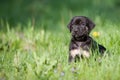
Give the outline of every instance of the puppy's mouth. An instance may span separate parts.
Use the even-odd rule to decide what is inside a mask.
[[[82,33],[81,34],[77,33],[73,33],[72,36],[78,38],[85,36],[89,35],[88,34]]]
[[[78,38],[82,38],[87,35],[75,35],[73,37]]]
[[[75,40],[80,41],[86,41],[87,39],[87,35],[82,35],[80,36],[73,36]]]
[[[72,33],[72,36],[76,37],[76,38],[89,35],[88,30],[86,27],[85,29],[81,29],[74,31],[74,30],[70,33]]]

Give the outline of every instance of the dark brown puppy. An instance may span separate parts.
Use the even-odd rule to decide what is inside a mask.
[[[106,48],[99,44],[90,37],[89,34],[91,31],[95,26],[95,25],[91,20],[84,16],[75,16],[75,18],[74,16],[70,22],[67,27],[68,27],[72,35],[72,37],[69,48],[69,62],[75,61],[77,56],[78,57],[80,58],[83,57],[89,58],[91,54],[91,50],[92,52],[95,51],[96,51],[100,53],[101,54],[103,54],[106,50]]]

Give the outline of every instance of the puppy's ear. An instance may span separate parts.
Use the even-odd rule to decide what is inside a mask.
[[[70,31],[71,33],[72,27],[71,28],[72,24],[73,19],[71,19],[71,20],[67,26],[67,27]]]
[[[95,27],[95,25],[88,17],[87,20],[87,26],[90,34],[91,30]]]

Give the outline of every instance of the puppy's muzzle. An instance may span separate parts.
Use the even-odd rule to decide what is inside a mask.
[[[88,33],[88,28],[84,26],[73,26],[72,32],[72,36],[77,37],[84,36],[82,35],[87,35]]]

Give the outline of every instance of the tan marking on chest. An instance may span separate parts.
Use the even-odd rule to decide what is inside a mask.
[[[70,51],[71,56],[74,57],[77,55],[81,56],[80,49],[74,49]]]
[[[88,58],[90,57],[90,52],[82,49],[83,48],[78,48],[80,49],[74,49],[70,51],[71,56],[74,57],[77,55],[79,56],[83,55],[81,56]]]

